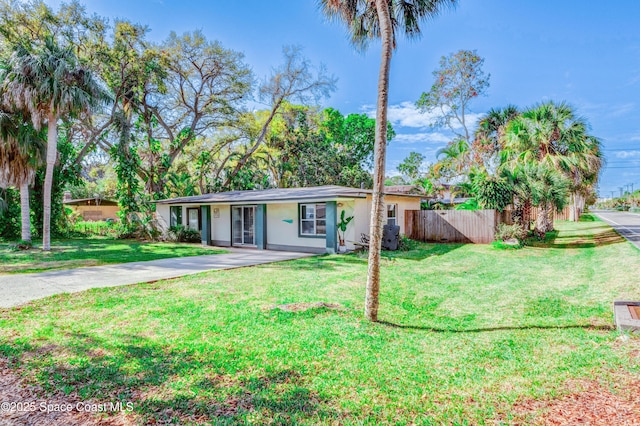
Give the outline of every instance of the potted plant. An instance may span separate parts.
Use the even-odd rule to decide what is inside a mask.
[[[342,210],[341,214],[340,221],[337,225],[338,231],[339,245],[338,250],[341,254],[346,252],[345,238],[345,234],[348,225],[354,218],[353,216],[345,217],[345,210]]]

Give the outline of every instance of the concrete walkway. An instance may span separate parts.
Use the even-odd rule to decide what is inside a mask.
[[[205,271],[237,268],[313,256],[313,254],[265,250],[226,248],[231,253],[166,259],[71,269],[29,274],[0,275],[0,308],[14,307],[38,299],[57,294],[77,292],[93,288],[121,286],[138,283],[178,277]]]

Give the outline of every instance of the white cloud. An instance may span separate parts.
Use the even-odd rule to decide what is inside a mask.
[[[426,143],[446,143],[450,141],[451,137],[439,132],[426,133],[425,132],[411,134],[403,133],[397,134],[393,140],[393,142],[402,143],[406,143],[410,144],[423,142]]]
[[[406,101],[395,105],[388,106],[388,121],[395,127],[405,127],[421,129],[428,129],[437,119],[441,113],[434,111],[424,113],[417,109],[413,102]],[[482,114],[468,113],[466,119],[470,132],[475,127]],[[363,105],[361,109],[370,117],[375,118],[376,112],[375,105]],[[463,128],[458,122],[452,123],[455,130]]]
[[[388,108],[388,119],[394,127],[398,126],[403,127],[418,128],[425,129],[430,127],[435,121],[437,114],[433,113],[423,113],[418,110],[413,102],[406,101],[396,105],[390,105]],[[368,116],[375,118],[376,112],[375,105],[366,105],[362,107]]]
[[[615,157],[625,159],[630,158],[640,158],[640,151],[634,150],[630,150],[632,151],[624,151],[616,152]]]

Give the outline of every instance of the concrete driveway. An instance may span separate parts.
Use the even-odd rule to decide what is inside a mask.
[[[593,211],[592,213],[611,226],[619,233],[637,247],[640,248],[640,214],[626,212],[608,211]]]
[[[14,307],[38,299],[57,294],[77,292],[93,288],[121,286],[178,277],[205,271],[229,269],[270,263],[312,256],[313,254],[266,250],[228,248],[231,253],[211,255],[176,258],[72,269],[29,274],[0,275],[0,308]]]

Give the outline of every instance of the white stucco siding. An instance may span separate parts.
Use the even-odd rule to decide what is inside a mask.
[[[336,225],[340,223],[340,219],[343,209],[345,217],[353,216],[353,220],[347,226],[347,230],[345,233],[345,244],[348,250],[352,250],[357,247],[352,243],[360,241],[360,234],[355,233],[358,221],[358,215],[356,212],[356,204],[358,200],[350,200],[338,200],[337,211],[337,216],[338,214]]]
[[[212,224],[211,229],[211,237],[213,245],[219,245],[226,246],[231,245],[231,209],[230,205],[225,205],[215,204],[210,206],[211,214],[211,220]]]
[[[397,211],[396,222],[399,227],[400,225],[400,233],[401,235],[405,233],[405,210],[420,210],[420,197],[414,197],[391,195],[385,195],[384,199],[385,207],[383,224],[387,224],[386,206],[390,204],[397,204]],[[357,220],[355,232],[359,242],[361,233],[369,235],[370,218],[371,210],[371,196],[368,196],[366,200],[362,199],[356,200],[356,217],[364,218],[364,220]]]
[[[170,225],[170,206],[165,204],[156,204],[156,218],[158,226],[165,235]]]
[[[391,195],[385,195],[384,202],[385,200],[385,205],[390,204],[396,204],[398,209],[397,214],[397,223],[400,227],[400,235],[405,234],[405,210],[420,210],[420,198],[418,197],[397,196]],[[386,215],[385,217],[385,224],[386,222]]]
[[[326,248],[326,238],[322,237],[315,238],[311,237],[300,237],[298,233],[299,222],[298,203],[280,203],[276,204],[267,204],[267,246],[273,248],[278,248],[285,249],[290,246],[292,251],[296,247],[306,247],[316,249],[322,249]]]

